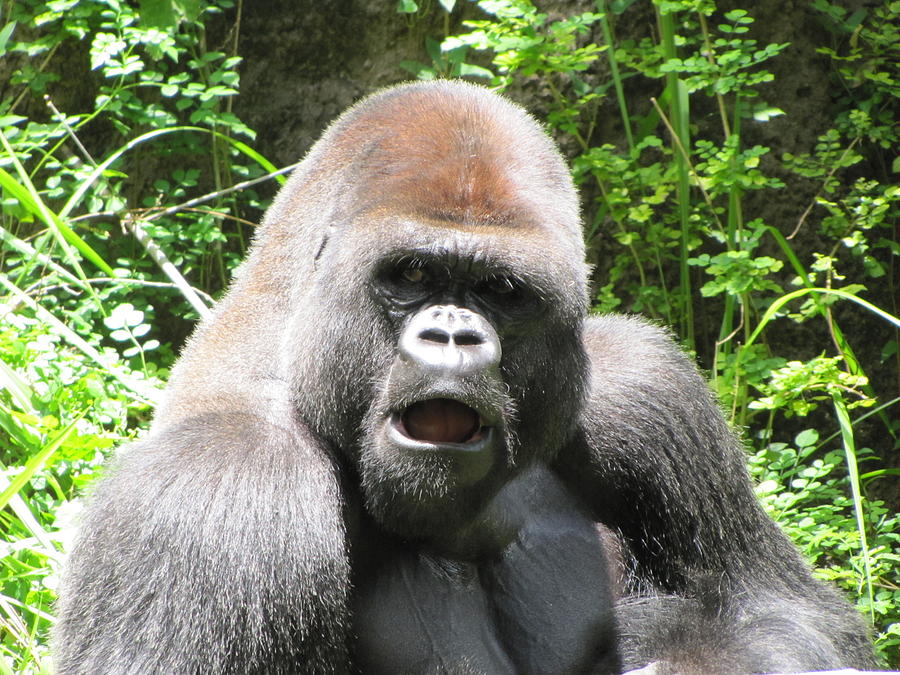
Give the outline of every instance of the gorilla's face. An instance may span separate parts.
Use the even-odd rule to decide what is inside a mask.
[[[350,115],[331,132],[329,166],[339,166],[337,205],[323,215],[332,225],[317,252],[310,324],[297,339],[327,344],[318,363],[299,363],[297,368],[301,415],[357,465],[368,512],[387,529],[407,537],[437,539],[469,524],[495,492],[532,461],[550,459],[572,431],[582,400],[586,362],[579,334],[586,304],[586,271],[576,195],[567,170],[553,145],[531,118],[507,102],[474,94],[469,101],[457,87],[453,104],[409,88],[402,97]],[[311,381],[319,384],[305,406],[302,398]]]
[[[446,539],[470,523],[491,497],[534,459],[550,459],[570,431],[580,404],[583,364],[580,343],[580,317],[563,314],[559,293],[551,290],[568,268],[561,261],[555,273],[548,273],[521,261],[532,254],[533,241],[518,239],[512,225],[484,233],[477,228],[416,220],[383,232],[386,245],[369,269],[368,302],[383,329],[379,343],[388,349],[361,430],[358,464],[368,511],[389,530],[415,538]],[[368,216],[366,230],[378,229],[376,216]],[[554,256],[549,250],[541,256],[545,260]]]
[[[541,303],[519,279],[473,263],[472,255],[448,255],[444,252],[384,261],[373,280],[372,289],[396,337],[395,355],[368,416],[360,468],[371,511],[391,528],[416,531],[468,520],[476,508],[517,469],[517,404],[501,364],[510,361],[503,349],[511,349],[518,331],[533,323]]]

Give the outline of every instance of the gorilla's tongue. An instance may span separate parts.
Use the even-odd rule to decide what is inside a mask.
[[[478,412],[465,405],[451,399],[431,399],[414,404],[408,408],[403,415],[402,421],[408,435],[417,440],[440,443],[463,443],[473,438],[480,428]]]

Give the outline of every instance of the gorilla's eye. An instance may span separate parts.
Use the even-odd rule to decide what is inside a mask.
[[[514,293],[517,289],[516,283],[508,277],[502,276],[500,277],[494,277],[489,279],[484,282],[484,288],[489,292],[498,295],[508,295]]]
[[[474,292],[481,302],[490,307],[495,311],[504,314],[508,319],[512,319],[513,315],[520,316],[535,310],[536,306],[536,297],[526,284],[513,276],[497,274],[482,279],[474,286]]]
[[[379,294],[391,303],[405,303],[419,301],[434,291],[435,280],[433,271],[428,269],[421,261],[412,259],[404,259],[393,263],[381,269],[378,280]]]
[[[423,282],[426,280],[427,276],[426,272],[421,268],[417,267],[406,267],[401,271],[399,276],[405,281],[414,284],[418,284]]]
[[[506,301],[517,295],[520,289],[519,284],[513,279],[507,276],[501,276],[499,275],[490,277],[479,282],[476,288],[479,295],[484,296],[488,296],[497,298],[501,297]]]

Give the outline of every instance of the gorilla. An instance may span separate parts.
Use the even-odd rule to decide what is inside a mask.
[[[311,150],[272,205],[230,290],[188,343],[145,439],[122,450],[92,496],[64,579],[54,640],[58,673],[612,673],[653,664],[657,673],[764,673],[870,665],[873,653],[860,617],[831,589],[813,579],[799,554],[755,501],[740,448],[697,370],[665,332],[633,316],[587,317],[588,287],[577,192],[554,144],[528,113],[484,88],[457,81],[406,84],[376,93],[342,115]]]

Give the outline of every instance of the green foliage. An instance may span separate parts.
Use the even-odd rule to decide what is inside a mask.
[[[578,112],[596,97],[579,76],[595,62],[604,47],[591,43],[585,43],[584,37],[601,15],[588,12],[551,22],[547,13],[540,13],[528,0],[483,0],[477,3],[484,11],[501,20],[467,21],[466,25],[472,32],[447,37],[441,45],[441,51],[466,54],[470,50],[492,50],[498,75],[494,77],[490,70],[482,68],[470,74],[492,78],[495,85],[506,86],[516,77],[538,76],[551,88],[556,104],[548,113],[548,122],[579,138],[578,127]],[[564,100],[557,86],[562,73],[574,92],[582,92],[575,106]]]
[[[865,395],[864,389],[868,382],[866,376],[850,374],[843,369],[840,357],[819,356],[805,362],[791,361],[780,367],[771,371],[768,380],[756,385],[760,396],[748,404],[751,409],[781,411],[786,417],[799,416],[806,416],[822,402],[831,402],[836,395],[854,394],[856,400],[849,404],[848,408],[873,405],[875,401]]]
[[[153,213],[196,188],[224,190],[238,180],[254,177],[273,167],[251,156],[240,157],[244,152],[233,136],[253,137],[253,133],[231,111],[230,99],[237,91],[239,57],[205,49],[203,24],[185,18],[177,30],[163,29],[145,19],[131,4],[114,0],[59,0],[17,3],[12,16],[19,30],[13,30],[6,51],[21,64],[10,80],[22,86],[14,100],[3,103],[0,129],[37,190],[50,207],[83,189],[85,218],[117,217],[125,208],[144,207],[155,220],[155,228],[194,247],[179,262],[183,274],[196,275],[201,286],[222,287],[227,281],[227,271],[240,257],[245,240],[240,212],[259,207],[252,192],[220,197],[198,218],[194,214],[156,217]],[[89,41],[91,74],[80,73],[87,90],[93,92],[93,107],[84,113],[66,114],[55,109],[51,92],[47,120],[41,115],[19,116],[14,111],[28,104],[31,109],[62,76],[52,69],[66,63],[53,57],[61,50],[70,49],[73,39]],[[127,153],[95,176],[98,163],[83,143],[114,129],[126,141],[152,130],[175,130],[180,124],[197,128],[167,135],[161,143],[153,137],[140,150]],[[131,264],[132,242],[114,236],[119,230],[91,223],[91,247],[104,259]],[[137,198],[128,193],[136,175],[144,176],[148,166],[159,174],[151,189]],[[23,204],[7,198],[3,214],[27,225],[32,219]],[[204,3],[204,15],[220,13],[232,5],[230,1]],[[187,16],[195,16],[188,2],[171,5]],[[230,213],[236,227],[220,227],[221,215]],[[166,5],[160,0],[144,5]]]
[[[174,357],[170,327],[207,309],[199,296],[222,288],[244,247],[244,211],[256,221],[259,205],[253,191],[231,189],[274,168],[238,138],[254,136],[230,109],[239,84],[238,56],[206,48],[204,20],[231,8],[231,0],[145,0],[140,6],[119,0],[26,0],[13,4],[9,22],[0,31],[0,53],[13,64],[12,93],[0,106],[0,374],[0,672],[51,672],[47,643],[62,551],[67,549],[80,502],[71,500],[84,490],[114,446],[138,434],[146,424]],[[62,112],[54,105],[58,90],[77,77],[85,110]],[[81,49],[87,59],[80,64],[69,56]]]
[[[847,491],[842,469],[845,465],[845,456],[839,449],[821,453],[823,443],[814,429],[807,429],[796,436],[793,443],[773,442],[764,445],[750,457],[751,471],[757,481],[757,494],[764,506],[812,563],[819,577],[837,584],[853,596],[860,593],[860,580],[867,578],[866,567],[874,589],[872,601],[863,594],[859,601],[860,609],[873,617],[875,625],[887,627],[878,637],[877,647],[882,654],[896,654],[900,641],[900,626],[897,622],[898,591],[896,574],[900,561],[900,517],[879,501],[866,501],[864,512],[866,531],[871,533],[867,548],[868,564],[862,553],[860,538],[853,515],[855,506]],[[876,459],[870,448],[858,452],[860,463],[871,462]]]
[[[752,258],[749,250],[738,250],[736,251],[727,251],[711,257],[704,253],[695,258],[689,259],[689,263],[703,268],[706,273],[715,277],[700,288],[700,293],[706,297],[724,294],[739,296],[751,290],[769,290],[780,293],[781,289],[769,276],[783,267],[782,261],[766,256]]]
[[[530,2],[515,0],[485,0],[479,3],[482,8],[502,21],[471,21],[466,24],[473,32],[446,39],[442,47],[452,50],[461,44],[477,49],[491,48],[495,53],[493,61],[501,74],[502,82],[509,83],[513,76],[570,74],[585,71],[595,61],[603,48],[591,43],[579,47],[578,38],[586,34],[590,25],[601,17],[595,13],[586,13],[551,22],[546,13],[540,13]]]
[[[703,91],[710,95],[737,94],[752,98],[757,96],[757,86],[774,79],[772,73],[763,68],[756,68],[784,50],[788,44],[769,44],[758,50],[756,40],[736,36],[747,32],[754,19],[744,10],[734,10],[723,15],[727,23],[719,23],[715,29],[722,36],[713,38],[707,30],[703,19],[712,15],[715,8],[712,4],[699,13],[701,40],[697,40],[693,46],[693,53],[683,58],[669,56],[659,64],[660,73],[675,73],[683,81],[689,92]],[[670,14],[691,10],[690,3],[674,3],[660,4],[661,13]],[[679,40],[682,48],[691,42]],[[683,22],[686,28],[693,22]]]
[[[68,334],[30,311],[17,310],[7,305],[0,308],[0,381],[4,390],[0,400],[0,537],[0,625],[4,626],[0,648],[0,658],[9,659],[16,672],[50,672],[47,638],[61,561],[61,551],[70,541],[79,503],[68,501],[85,487],[111,448],[130,437],[139,424],[150,416],[151,401],[137,394],[136,389],[151,397],[167,373],[161,369],[150,375],[131,372],[112,348],[106,347],[93,358],[68,342]],[[128,379],[130,387],[112,375]]]
[[[896,102],[900,94],[900,75],[897,68],[900,46],[900,26],[897,21],[900,10],[900,1],[886,1],[870,10],[861,8],[851,13],[845,7],[823,0],[814,0],[811,5],[819,11],[822,22],[833,36],[833,45],[820,47],[819,51],[832,59],[838,71],[843,85],[849,93],[845,99],[845,109],[838,117],[838,128],[852,136],[861,136],[883,148],[896,150],[900,135],[896,122]],[[900,170],[895,158],[894,172]]]
[[[896,148],[898,138],[892,112],[897,98],[900,4],[891,0],[853,14],[825,0],[811,3],[833,39],[818,50],[833,60],[844,94],[834,112],[833,128],[822,130],[814,148],[776,158],[769,147],[747,142],[748,132],[786,114],[763,99],[775,77],[771,64],[788,50],[788,43],[760,44],[751,11],[737,8],[721,12],[712,0],[654,0],[658,30],[645,37],[616,41],[615,23],[636,2],[595,2],[598,11],[552,19],[527,0],[473,0],[487,18],[464,23],[465,32],[447,37],[441,45],[444,54],[465,48],[484,66],[490,60],[491,84],[501,88],[526,85],[547,93],[550,129],[579,149],[573,160],[574,175],[588,199],[586,235],[590,249],[597,251],[598,310],[640,311],[675,327],[689,347],[709,357],[713,380],[735,423],[759,440],[752,462],[764,501],[825,575],[846,587],[876,624],[882,656],[896,666],[900,627],[900,591],[889,571],[896,566],[896,520],[880,502],[866,498],[868,483],[893,475],[885,469],[870,471],[861,483],[857,464],[885,460],[896,447],[895,431],[870,385],[866,370],[879,364],[862,364],[836,318],[835,303],[847,301],[897,327],[900,320],[864,300],[867,279],[883,280],[898,248],[893,231],[900,192],[885,169],[883,148]],[[816,193],[798,222],[770,224],[750,209],[766,201],[795,199],[784,188],[800,183]],[[798,436],[795,449],[775,438],[778,420],[816,413],[825,423],[830,409],[836,433],[819,444],[813,431]],[[856,452],[854,422],[848,417],[869,406],[883,425],[884,447]],[[807,337],[814,333],[817,356],[800,361],[790,345],[767,343],[767,327],[776,322]],[[651,97],[652,107],[641,108],[625,94],[629,86]],[[596,120],[615,112],[620,116],[612,134]],[[812,250],[796,245],[797,236],[817,238]],[[889,341],[882,353],[896,354],[896,341]],[[610,77],[590,76],[606,64]]]

